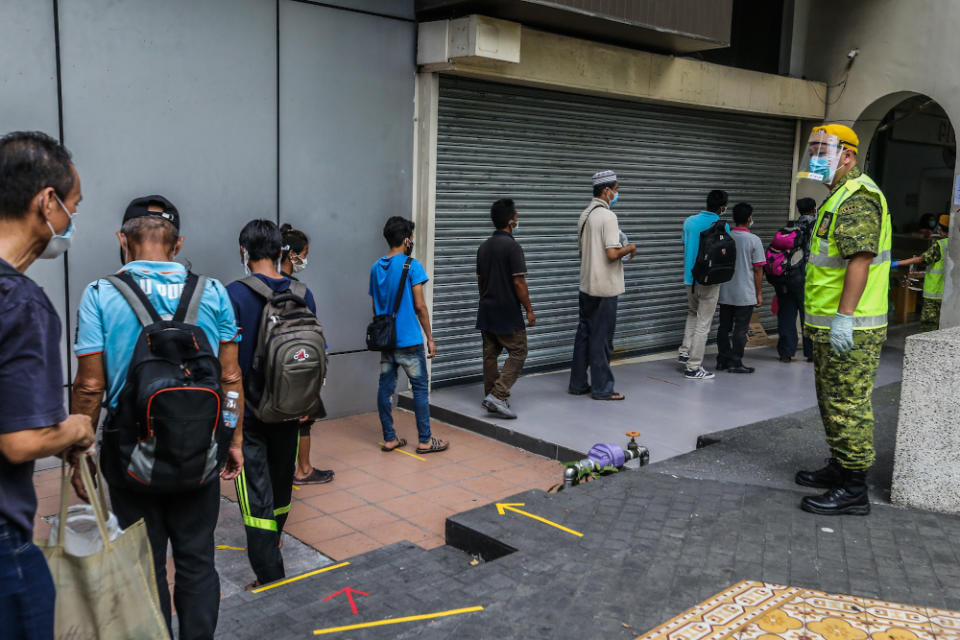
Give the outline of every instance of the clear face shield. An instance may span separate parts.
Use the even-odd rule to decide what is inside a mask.
[[[798,179],[805,179],[823,184],[828,187],[832,184],[844,150],[845,150],[844,141],[840,140],[838,136],[829,134],[824,131],[816,131],[811,134],[806,151],[798,168]]]

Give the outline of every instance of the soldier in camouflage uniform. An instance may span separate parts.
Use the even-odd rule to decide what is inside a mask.
[[[874,462],[872,392],[886,333],[887,295],[891,230],[885,200],[876,185],[856,167],[857,137],[853,131],[840,125],[828,125],[813,131],[829,131],[839,140],[835,152],[840,158],[834,174],[824,181],[831,190],[820,211],[811,241],[811,264],[808,268],[805,325],[814,345],[814,363],[817,398],[831,457],[824,468],[813,471],[799,471],[795,481],[800,485],[828,489],[824,495],[805,497],[800,506],[805,510],[825,515],[870,513],[865,474]],[[825,248],[829,242],[836,250],[829,257]],[[830,207],[840,199],[835,213],[831,213]],[[843,189],[850,191],[847,195],[838,193]],[[829,268],[818,271],[818,264]]]
[[[950,215],[942,215],[939,220],[938,227],[943,238],[933,243],[927,251],[920,256],[893,262],[892,268],[914,264],[923,263],[928,270],[924,285],[924,292],[921,310],[921,332],[935,331],[939,329],[943,287],[943,267],[941,263],[944,259],[943,250],[947,245]],[[930,286],[936,277],[938,286]]]

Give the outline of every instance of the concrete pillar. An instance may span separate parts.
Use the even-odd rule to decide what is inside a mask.
[[[956,463],[960,448],[960,366],[960,327],[910,336],[906,342],[898,423],[891,499],[896,504],[940,512],[960,514],[960,466]]]

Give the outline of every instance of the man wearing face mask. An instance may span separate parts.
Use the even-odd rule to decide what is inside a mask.
[[[678,364],[684,371],[684,379],[694,381],[708,380],[716,377],[714,373],[706,370],[702,365],[706,343],[720,294],[720,284],[701,284],[695,281],[693,273],[700,247],[700,235],[718,221],[726,210],[729,198],[727,192],[720,190],[713,190],[708,193],[706,200],[706,209],[684,220],[682,234],[684,249],[684,282],[688,304],[683,340],[678,352]],[[726,231],[730,232],[729,225],[725,225]]]
[[[527,326],[535,326],[536,318],[531,306],[526,279],[526,266],[522,247],[512,236],[519,223],[519,215],[512,199],[500,199],[493,203],[490,214],[495,230],[492,236],[481,244],[477,253],[477,276],[480,295],[476,327],[482,332],[484,396],[482,404],[491,414],[503,418],[516,418],[516,414],[509,405],[510,390],[521,373],[527,354],[527,337],[521,307],[526,310]],[[498,365],[498,357],[504,349],[509,354],[500,371]]]
[[[814,364],[818,403],[831,456],[824,468],[796,473],[797,484],[828,490],[823,495],[803,497],[801,508],[822,515],[854,514],[865,515],[871,511],[865,475],[874,462],[872,394],[882,346],[886,336],[892,227],[885,197],[875,182],[857,168],[858,137],[852,129],[838,123],[814,127],[799,177],[822,183],[831,191],[820,207],[811,238],[805,285],[805,325],[814,345]]]
[[[67,248],[74,224],[72,220],[81,197],[80,181],[66,149],[51,137],[37,132],[14,132],[0,138],[0,407],[0,525],[0,618],[5,638],[52,638],[54,633],[54,584],[42,552],[31,542],[37,501],[32,479],[35,460],[72,449],[85,449],[93,443],[94,431],[88,415],[68,415],[64,404],[60,346],[61,324],[47,295],[25,272],[37,258],[59,256]]]
[[[618,296],[625,292],[623,257],[635,257],[637,247],[633,244],[623,245],[617,217],[610,208],[619,200],[619,185],[616,174],[611,170],[602,170],[593,175],[593,199],[580,216],[578,223],[578,244],[580,256],[579,319],[575,338],[568,392],[575,395],[591,394],[594,400],[614,401],[623,400],[626,396],[614,390],[614,378],[610,363],[615,332]]]
[[[216,473],[195,489],[172,492],[143,492],[127,483],[122,451],[112,442],[101,441],[100,462],[110,493],[111,504],[121,527],[128,527],[143,517],[152,549],[161,608],[169,629],[172,615],[167,573],[167,546],[172,546],[175,569],[174,596],[181,638],[212,638],[216,627],[221,587],[214,563],[214,534],[220,506],[219,484]],[[86,287],[80,303],[74,351],[79,361],[71,398],[75,409],[89,416],[97,424],[105,392],[108,412],[103,432],[114,432],[138,429],[124,417],[123,393],[131,363],[143,326],[135,310],[116,286],[109,279],[98,279]],[[123,266],[116,275],[129,274],[160,317],[172,318],[178,309],[188,276],[187,268],[173,260],[183,245],[179,210],[163,196],[155,195],[134,199],[125,210],[121,229],[117,234]],[[238,353],[239,333],[230,299],[221,282],[207,277],[200,295],[196,323],[220,364],[220,384],[223,396],[234,390],[243,398]],[[237,421],[220,479],[235,479],[242,467],[242,419]],[[83,498],[84,494],[75,473],[74,486]]]

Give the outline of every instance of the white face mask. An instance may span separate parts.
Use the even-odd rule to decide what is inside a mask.
[[[242,255],[242,263],[244,271],[244,275],[248,277],[251,273],[249,266],[249,256],[247,250],[244,248],[241,249]]]
[[[57,195],[54,193],[54,197],[67,215],[70,220],[68,227],[62,235],[56,233],[51,223],[47,219],[46,223],[51,232],[51,237],[43,251],[38,258],[42,259],[53,259],[59,257],[69,249],[71,245],[71,239],[75,226],[73,222],[73,217],[78,214],[71,214]]]
[[[299,257],[300,263],[294,262],[291,258],[292,270],[295,273],[299,273],[303,271],[307,267],[308,263],[308,257]]]

